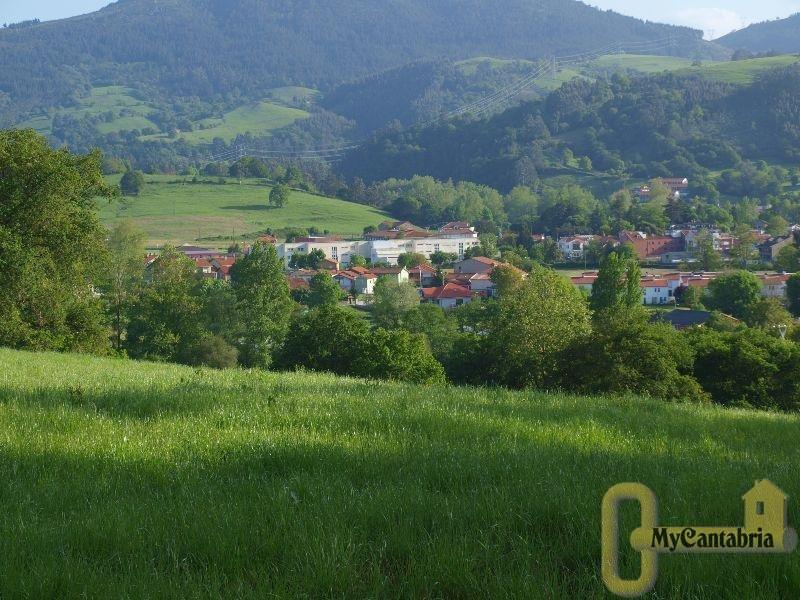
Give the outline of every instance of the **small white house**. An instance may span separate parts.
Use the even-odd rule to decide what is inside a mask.
[[[665,305],[672,301],[671,292],[668,281],[665,279],[642,280],[641,286],[644,292],[643,296],[645,305]]]

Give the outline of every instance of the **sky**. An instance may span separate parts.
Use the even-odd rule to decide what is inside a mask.
[[[588,4],[649,20],[680,25],[687,25],[704,31],[708,39],[712,39],[755,22],[785,17],[800,12],[800,0],[584,0]],[[9,23],[36,18],[43,20],[58,19],[94,11],[108,4],[110,0],[0,0],[0,23]]]
[[[704,31],[707,39],[713,39],[753,23],[787,17],[800,11],[800,0],[662,0],[658,1],[646,0],[585,0],[587,4],[653,21],[689,26]]]

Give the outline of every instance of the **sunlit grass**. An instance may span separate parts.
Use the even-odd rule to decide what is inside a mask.
[[[605,597],[599,574],[600,501],[606,489],[619,481],[642,481],[658,492],[664,524],[739,524],[743,516],[740,496],[757,479],[769,477],[791,495],[790,520],[798,526],[798,417],[674,404],[632,398],[610,399],[390,384],[299,373],[220,372],[107,359],[0,351],[0,597],[266,597],[497,597],[572,598]],[[660,598],[790,598],[800,590],[800,562],[794,557],[664,557],[657,592]],[[626,511],[625,532],[636,525],[635,511]],[[636,557],[625,553],[625,567],[631,576]]]
[[[257,233],[270,228],[274,230],[290,227],[307,228],[315,226],[321,231],[328,230],[336,234],[352,236],[361,234],[367,225],[377,225],[390,217],[384,213],[369,206],[297,191],[293,191],[286,206],[280,209],[269,206],[270,187],[257,180],[227,180],[227,184],[207,183],[191,184],[188,178],[147,174],[145,189],[139,197],[118,198],[110,203],[105,200],[99,201],[100,217],[104,224],[111,226],[126,218],[132,219],[144,230],[151,245],[193,243],[208,245],[226,245],[233,241],[253,240]],[[112,183],[118,182],[119,176],[111,179]],[[203,176],[203,180],[217,181]]]

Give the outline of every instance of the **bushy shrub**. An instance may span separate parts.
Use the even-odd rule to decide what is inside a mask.
[[[800,410],[800,346],[791,342],[785,342],[756,329],[742,329],[732,332],[721,332],[705,329],[689,333],[688,338],[695,352],[695,376],[706,392],[710,394],[714,402],[724,405],[744,405],[760,408],[776,408],[786,410]]]

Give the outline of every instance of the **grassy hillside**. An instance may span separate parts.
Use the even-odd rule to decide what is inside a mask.
[[[682,74],[691,74],[698,73],[716,81],[744,85],[752,83],[756,75],[769,69],[789,66],[800,61],[800,56],[786,55],[735,61],[703,62],[698,66],[693,66],[693,60],[677,57],[622,54],[624,55],[606,55],[586,64],[582,71],[584,75],[590,75],[595,70],[613,71],[628,70],[641,73],[652,74],[668,71],[673,71]]]
[[[685,58],[667,56],[624,54],[616,54],[603,56],[589,63],[589,67],[610,70],[630,70],[643,73],[656,73],[669,70],[675,70],[691,66],[692,60]]]
[[[44,134],[53,134],[54,117],[87,118],[95,119],[94,128],[100,135],[116,132],[150,129],[159,133],[141,136],[143,140],[154,140],[171,141],[178,138],[193,144],[210,143],[217,137],[229,142],[240,134],[264,135],[310,116],[308,112],[290,106],[313,101],[316,91],[304,88],[277,88],[269,92],[269,101],[251,102],[226,113],[222,117],[199,120],[192,123],[194,130],[180,133],[176,138],[170,138],[166,131],[159,132],[159,126],[149,118],[157,111],[154,104],[137,99],[135,90],[121,86],[105,86],[92,88],[89,96],[78,101],[75,106],[52,111],[50,115],[39,115],[18,124],[20,128],[32,128]]]
[[[359,235],[367,225],[376,225],[389,218],[386,214],[367,206],[301,192],[293,191],[287,205],[280,209],[268,206],[268,199],[271,188],[255,180],[243,180],[241,184],[235,179],[229,179],[225,185],[211,183],[191,184],[176,176],[146,175],[147,184],[141,196],[120,198],[111,202],[101,201],[100,216],[104,224],[111,226],[124,218],[132,218],[146,233],[150,244],[203,242],[212,245],[219,244],[226,245],[234,235],[238,239],[253,239],[257,233],[269,228],[274,230],[289,227],[312,227],[345,235]]]
[[[790,66],[800,61],[800,56],[782,55],[778,56],[735,61],[707,63],[699,67],[694,67],[680,72],[693,73],[699,72],[715,80],[729,83],[745,85],[751,83],[757,75],[769,69]]]
[[[148,118],[155,110],[151,105],[135,97],[135,92],[129,88],[121,86],[103,86],[92,88],[88,97],[80,99],[73,107],[55,110],[52,114],[80,119],[86,117],[98,117],[102,119],[96,126],[98,133],[104,134],[129,130],[150,128],[158,130],[158,126]],[[52,133],[53,119],[51,115],[41,115],[18,124],[20,128],[32,128],[42,133],[48,134]]]
[[[310,114],[306,111],[280,105],[270,102],[256,102],[238,108],[225,114],[220,118],[205,119],[196,123],[193,131],[180,133],[177,138],[193,144],[210,144],[216,138],[220,138],[227,142],[232,141],[237,135],[248,133],[259,136],[266,135],[273,131],[290,125],[301,119],[309,118]],[[167,134],[156,135],[144,139],[158,139],[169,141]]]
[[[0,495],[0,593],[5,597],[266,597],[605,597],[599,574],[600,501],[608,486],[626,480],[646,482],[659,495],[663,524],[737,524],[744,518],[740,497],[757,478],[770,477],[791,495],[789,521],[799,523],[797,417],[675,405],[632,399],[598,399],[385,384],[316,375],[222,372],[65,355],[36,355],[0,350]],[[800,591],[800,563],[795,556],[708,556],[664,556],[657,591],[658,598],[789,598]],[[621,531],[631,531],[639,514],[627,510]],[[626,551],[623,571],[630,577],[636,558]]]

